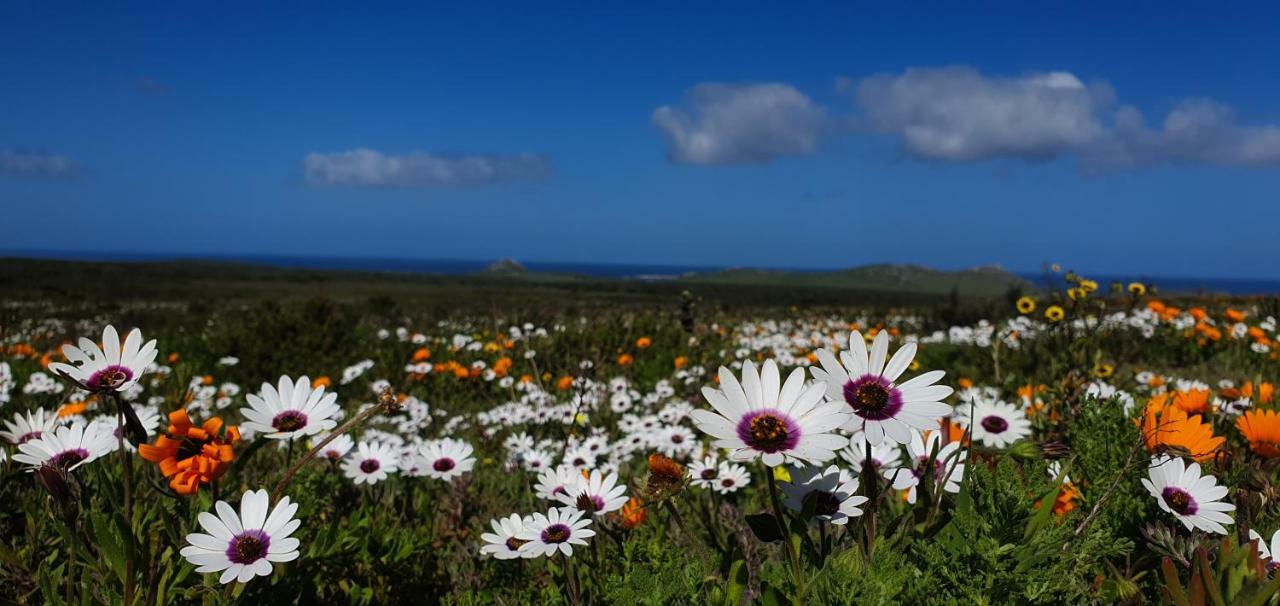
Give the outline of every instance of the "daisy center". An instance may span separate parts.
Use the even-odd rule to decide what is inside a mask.
[[[254,529],[246,531],[233,537],[229,543],[226,555],[231,562],[244,565],[251,564],[267,556],[270,544],[270,538],[264,531]]]
[[[361,471],[365,473],[373,473],[380,469],[381,465],[379,460],[375,459],[367,459],[361,462],[360,467]]]
[[[294,432],[306,427],[308,419],[306,415],[300,411],[296,410],[285,410],[278,414],[273,418],[272,425],[278,432]]]
[[[700,478],[704,480],[710,480],[715,479],[717,475],[717,471],[714,469],[705,469],[699,473]]]
[[[839,512],[841,502],[836,495],[830,492],[822,491],[814,491],[806,495],[804,500],[806,505],[811,506],[815,515],[826,516],[832,516]]]
[[[102,391],[119,389],[123,385],[132,378],[133,374],[129,368],[119,365],[110,365],[92,374],[86,384],[92,391]]]
[[[565,542],[569,540],[571,534],[571,530],[567,525],[558,523],[549,526],[541,532],[541,538],[544,543],[556,544]]]
[[[1008,429],[1009,423],[1003,418],[995,415],[991,415],[982,419],[980,423],[984,430],[990,433],[1002,433]]]
[[[882,420],[895,417],[903,405],[902,394],[885,379],[875,375],[865,375],[855,380],[851,380],[844,385],[843,390],[844,400],[848,403],[855,413],[865,419],[876,420]]]
[[[66,470],[89,457],[89,452],[84,449],[78,448],[60,452],[51,458],[51,462],[62,469]]]
[[[438,472],[447,472],[453,469],[456,465],[452,459],[448,458],[441,458],[433,461],[433,469]]]
[[[788,417],[774,410],[754,411],[741,420],[737,429],[738,437],[749,447],[755,450],[770,453],[793,449],[799,441],[800,436],[799,426]]]
[[[1162,493],[1162,497],[1167,505],[1175,512],[1181,515],[1194,515],[1198,509],[1198,505],[1193,497],[1186,490],[1171,486],[1163,489]]]
[[[601,497],[594,495],[589,495],[584,493],[579,495],[575,501],[575,507],[585,513],[591,514],[603,510],[605,504]]]
[[[722,487],[727,488],[732,488],[735,484],[735,480],[728,478],[724,478],[720,483]]]
[[[528,541],[519,539],[514,537],[510,537],[504,542],[507,548],[512,551],[518,551],[522,545],[528,543]]]

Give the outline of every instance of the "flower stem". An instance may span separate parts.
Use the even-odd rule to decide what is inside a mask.
[[[317,444],[301,458],[290,466],[272,492],[271,497],[271,502],[277,502],[284,490],[298,471],[308,462],[312,459],[327,445],[339,436],[353,429],[381,410],[379,406],[375,405],[369,407],[340,426],[323,440]]]
[[[766,475],[768,482],[769,495],[787,556],[791,563],[793,580],[797,590],[797,603],[804,597],[804,587],[803,568],[797,551],[791,540],[790,533],[787,526],[773,472],[774,468],[766,467]]]
[[[132,525],[132,481],[131,464],[125,444],[124,436],[126,431],[126,424],[124,408],[126,404],[120,394],[111,394],[116,404],[118,419],[117,437],[119,457],[122,465],[122,477],[123,515],[125,523],[125,527],[129,533],[128,539],[131,544],[135,542]],[[125,575],[122,602],[123,606],[132,606],[134,599],[134,563],[132,557],[125,557]],[[137,551],[135,545],[134,554]]]

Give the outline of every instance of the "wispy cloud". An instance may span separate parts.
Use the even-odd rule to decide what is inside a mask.
[[[362,148],[344,152],[308,154],[303,161],[304,176],[307,183],[317,186],[339,186],[381,188],[469,187],[542,181],[552,174],[552,163],[547,157],[536,154],[457,154],[413,153],[394,155]]]
[[[986,75],[969,66],[911,68],[900,73],[837,79],[837,89],[853,101],[854,110],[840,113],[818,105],[789,84],[702,84],[691,89],[684,107],[660,106],[651,118],[668,140],[671,159],[688,164],[728,164],[765,162],[775,157],[811,153],[824,137],[881,135],[895,139],[909,156],[924,160],[957,163],[1009,159],[1037,163],[1065,156],[1074,158],[1084,172],[1132,169],[1164,164],[1191,164],[1280,168],[1280,124],[1242,124],[1231,107],[1210,99],[1188,99],[1174,105],[1157,128],[1147,127],[1138,108],[1121,104],[1111,86],[1104,82],[1086,83],[1070,72],[1050,71],[1011,76]]]
[[[653,112],[651,121],[668,140],[668,157],[675,162],[702,165],[765,163],[777,157],[807,154],[814,150],[826,127],[825,111],[796,89],[786,84],[739,84],[703,83],[689,90],[682,106],[661,106]]]
[[[67,156],[20,150],[0,150],[0,174],[13,176],[62,179],[76,177],[82,172],[79,164]]]

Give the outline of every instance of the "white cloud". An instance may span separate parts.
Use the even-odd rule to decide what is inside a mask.
[[[79,174],[80,170],[79,165],[73,160],[66,156],[16,150],[0,150],[0,174],[5,174],[17,176],[27,176],[60,178],[73,177]]]
[[[1206,164],[1224,166],[1280,167],[1280,125],[1239,125],[1230,107],[1209,99],[1184,100],[1168,113],[1159,129],[1145,128],[1141,112],[1130,106],[1115,107],[1115,95],[1107,84],[1086,85],[1069,72],[1047,72],[1014,77],[987,76],[967,67],[909,69],[901,74],[872,76],[858,81],[842,80],[839,87],[852,92],[861,112],[853,121],[864,129],[896,136],[910,153],[923,159],[956,162],[1008,159],[1039,161],[1072,154],[1084,169],[1091,172],[1166,164]]]
[[[368,149],[356,149],[344,152],[308,154],[303,161],[305,180],[310,184],[320,186],[343,186],[385,188],[466,187],[538,181],[549,177],[552,171],[550,159],[536,154],[450,154],[412,153],[393,156]]]
[[[1145,128],[1140,112],[1130,107],[1121,108],[1116,114],[1114,135],[1104,145],[1087,153],[1084,160],[1088,168],[1131,168],[1154,164],[1206,164],[1223,166],[1280,167],[1280,125],[1245,126],[1236,123],[1234,112],[1230,107],[1208,99],[1190,99],[1182,102],[1169,112],[1159,130]]]
[[[1094,144],[1108,134],[1099,114],[1111,103],[1110,91],[1104,87],[1088,87],[1069,72],[1050,72],[1011,78],[987,77],[966,66],[931,69],[909,69],[899,75],[876,75],[857,82],[844,81],[842,87],[851,90],[863,112],[860,122],[868,129],[898,136],[908,151],[922,158],[959,162],[1011,157],[1032,160],[1044,160]]]
[[[825,112],[802,93],[787,84],[738,84],[704,83],[688,90],[683,107],[661,106],[653,112],[651,121],[668,139],[668,158],[677,162],[700,165],[763,163],[777,157],[806,154],[814,150],[826,126]]]

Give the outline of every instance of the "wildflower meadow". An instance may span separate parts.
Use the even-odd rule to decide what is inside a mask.
[[[991,299],[910,304],[727,304],[687,291],[640,302],[577,294],[574,306],[529,302],[441,310],[387,297],[261,301],[46,299],[8,302],[0,323],[0,473],[0,594],[6,602],[29,604],[1118,604],[1276,604],[1280,589],[1272,554],[1280,545],[1277,301],[1269,298],[1162,294],[1146,283],[1106,285],[1063,271],[1060,287],[1031,288]]]

